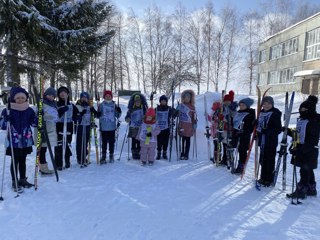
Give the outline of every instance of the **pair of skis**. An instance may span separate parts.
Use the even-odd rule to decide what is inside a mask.
[[[289,95],[287,91],[286,94],[285,105],[284,126],[284,131],[282,137],[280,148],[278,152],[278,158],[275,169],[274,176],[273,186],[277,185],[276,184],[280,168],[281,162],[282,160],[283,166],[282,185],[282,189],[285,190],[286,188],[286,166],[288,151],[287,149],[288,145],[287,141],[288,129],[289,124],[294,101],[295,92],[292,92],[291,97],[289,103]]]
[[[50,158],[52,162],[57,183],[59,181],[59,177],[58,175],[57,168],[53,153],[49,139],[48,134],[46,127],[46,123],[43,117],[43,103],[44,83],[44,79],[41,75],[39,83],[39,88],[41,92],[39,96],[39,94],[35,85],[35,83],[33,75],[31,75],[31,85],[33,88],[33,92],[36,99],[38,110],[38,131],[36,149],[37,147],[36,158],[35,173],[34,182],[34,186],[36,191],[38,187],[38,180],[37,182],[39,168],[40,160],[40,158],[41,146],[43,142],[46,142],[49,152]]]
[[[255,124],[254,128],[250,142],[249,148],[247,152],[247,156],[244,165],[243,170],[241,176],[241,178],[242,180],[245,174],[247,165],[250,158],[251,153],[253,146],[254,142],[255,144],[255,155],[254,164],[255,180],[256,188],[259,189],[260,189],[260,187],[258,181],[259,165],[258,154],[258,150],[257,131],[257,127]],[[271,87],[265,90],[263,94],[264,95],[261,95],[261,91],[259,87],[257,86],[256,85],[258,98],[257,103],[257,113],[256,118],[258,121],[260,114],[260,113],[262,106],[262,101],[263,97],[265,97],[267,93],[271,88]]]

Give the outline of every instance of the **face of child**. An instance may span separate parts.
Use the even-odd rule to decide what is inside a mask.
[[[239,109],[242,110],[246,110],[247,108],[247,106],[243,103],[239,103]]]
[[[229,106],[231,103],[231,101],[227,101],[229,100],[225,101],[224,100],[224,105],[227,106]]]
[[[53,101],[55,98],[55,96],[51,95],[46,95],[46,99],[50,100],[48,101]]]
[[[27,99],[26,96],[22,95],[18,95],[18,96],[14,98],[15,102],[19,104],[21,104],[25,102],[26,102]]]
[[[272,104],[269,102],[265,101],[262,106],[265,111],[267,111],[271,109],[272,108]]]
[[[167,105],[167,101],[166,100],[162,100],[160,103],[160,105],[165,106]]]
[[[62,91],[59,93],[59,97],[64,100],[66,100],[68,97],[68,93],[64,91]]]
[[[88,102],[88,101],[87,97],[82,97],[81,100],[81,102]]]
[[[146,119],[148,121],[152,121],[152,116],[147,116]]]
[[[187,94],[184,99],[186,103],[190,103],[191,99],[191,96]]]
[[[141,104],[141,101],[138,99],[139,100],[135,100],[135,104],[138,108]]]
[[[111,101],[112,99],[111,95],[107,94],[105,96],[105,100],[107,101]]]

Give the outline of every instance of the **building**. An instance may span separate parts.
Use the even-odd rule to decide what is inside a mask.
[[[282,93],[286,91],[295,91],[307,94],[319,95],[320,88],[319,84],[320,70],[320,12],[274,35],[269,37],[259,45],[258,84],[262,90],[272,86],[270,93],[273,94]]]

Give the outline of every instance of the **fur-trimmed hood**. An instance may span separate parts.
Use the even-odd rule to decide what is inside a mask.
[[[141,105],[145,113],[145,111],[146,111],[148,107],[146,99],[144,95],[140,93],[134,93],[130,98],[129,102],[128,103],[128,109],[131,110],[133,109],[134,105],[134,103],[136,96],[139,96],[141,101]]]
[[[195,94],[193,90],[189,89],[188,90],[184,90],[181,95],[181,103],[185,103],[185,99],[186,95],[190,94],[191,98],[191,102],[190,102],[193,107],[195,104]]]

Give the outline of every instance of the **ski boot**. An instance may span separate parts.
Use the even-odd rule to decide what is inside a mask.
[[[158,151],[157,153],[156,160],[160,160],[161,158],[161,151]]]
[[[307,194],[308,188],[306,187],[300,183],[299,182],[296,189],[293,193],[285,195],[289,198],[305,199],[307,196]]]
[[[109,163],[113,163],[114,161],[114,155],[115,154],[111,153],[109,155]]]
[[[167,151],[163,151],[163,155],[162,155],[164,160],[167,160],[168,159],[167,155]]]
[[[105,154],[104,156],[103,154],[100,160],[100,165],[106,164],[107,163],[106,158]]]
[[[316,183],[312,184],[309,184],[308,189],[306,194],[308,195],[306,196],[311,196],[315,197],[317,196]]]
[[[30,188],[34,186],[34,184],[29,183],[27,180],[27,178],[23,178],[25,179],[21,179],[18,181],[18,185],[21,187],[26,188]]]
[[[22,193],[24,190],[21,186],[20,187],[18,183],[16,188],[16,183],[13,179],[12,184],[12,188],[14,192]]]
[[[46,175],[51,175],[55,172],[54,171],[49,169],[48,166],[48,164],[46,163],[42,164],[40,164],[39,170],[41,174]]]
[[[145,166],[146,165],[146,161],[141,161],[141,166]]]

